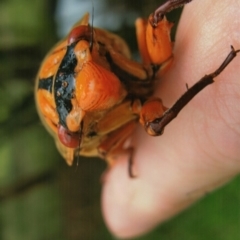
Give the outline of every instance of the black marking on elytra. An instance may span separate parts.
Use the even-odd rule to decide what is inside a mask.
[[[74,43],[68,46],[67,45],[67,50],[65,55],[59,67],[54,84],[54,96],[56,105],[56,109],[58,113],[59,117],[59,124],[67,128],[66,122],[66,118],[69,113],[72,109],[72,105],[71,100],[73,96],[75,89],[75,87],[74,70],[77,64],[77,61],[76,56],[74,52],[74,48],[76,44],[77,43]]]
[[[46,90],[51,93],[52,93],[53,77],[54,76],[49,76],[51,77],[39,79],[38,84],[38,89],[42,89]]]

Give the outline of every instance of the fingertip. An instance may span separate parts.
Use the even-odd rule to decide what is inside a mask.
[[[131,184],[130,181],[134,180],[130,178],[127,173],[127,161],[126,157],[119,157],[113,167],[106,173],[103,187],[102,192],[102,207],[103,215],[106,224],[108,228],[112,234],[118,237],[124,237],[124,235],[128,235],[129,230],[128,229],[128,225],[132,224],[130,222],[125,226],[126,221],[123,221],[125,213],[128,208],[128,199],[126,196],[126,191]]]
[[[148,202],[142,203],[145,201],[150,201],[151,198],[144,198],[141,194],[141,178],[137,177],[133,178],[130,177],[128,171],[128,162],[127,155],[123,157],[119,158],[113,168],[107,173],[106,180],[103,185],[102,198],[102,207],[103,215],[106,224],[111,233],[115,236],[121,238],[130,238],[135,237],[141,234],[146,232],[151,229],[154,224],[152,223],[153,219],[153,214],[147,211],[151,211],[151,208],[149,208],[150,203]]]

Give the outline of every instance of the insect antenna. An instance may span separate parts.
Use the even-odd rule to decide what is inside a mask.
[[[81,123],[81,128],[79,132],[79,139],[78,143],[77,152],[78,153],[77,156],[76,163],[76,167],[75,171],[77,171],[79,165],[80,157],[80,148],[82,139],[83,131],[82,132],[83,126],[83,120]]]
[[[81,132],[79,135],[79,141],[77,151],[76,167],[75,171],[77,171],[79,165],[80,155],[80,151],[81,137]]]
[[[93,29],[94,31],[93,26],[94,13],[94,9],[93,2],[92,0],[92,11],[91,26],[90,41],[90,52],[92,52],[93,46]]]

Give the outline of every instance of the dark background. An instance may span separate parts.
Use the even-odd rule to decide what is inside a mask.
[[[68,167],[56,150],[54,142],[42,126],[36,112],[33,95],[35,78],[43,57],[59,38],[57,34],[57,29],[61,31],[61,23],[56,24],[56,12],[58,1],[40,0],[1,0],[0,5],[0,132],[0,239],[7,240],[40,240],[49,239],[53,240],[98,239],[114,239],[105,227],[101,214],[100,203],[100,194],[101,190],[100,177],[106,166],[102,160],[96,159],[81,158],[78,166]],[[138,239],[189,240],[205,240],[209,239],[228,240],[235,240],[240,239],[240,190],[240,179],[237,178],[225,187],[211,194],[188,210],[156,229],[146,236]],[[162,1],[150,0],[132,1],[108,0],[106,3],[108,7],[106,11],[110,12],[120,8],[127,15],[133,13],[140,16],[148,16]],[[134,24],[130,25],[123,21],[120,28],[115,31],[125,38],[129,43],[134,52],[136,52],[136,46]],[[180,11],[176,11],[168,17],[177,23]],[[76,15],[76,20],[81,17]],[[97,14],[97,9],[93,10]]]

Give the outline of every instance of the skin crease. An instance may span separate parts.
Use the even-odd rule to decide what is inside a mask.
[[[240,166],[240,53],[217,79],[216,82],[205,89],[186,106],[176,119],[167,126],[162,137],[149,137],[140,126],[133,137],[134,149],[134,172],[137,177],[131,180],[127,173],[127,156],[120,156],[113,168],[107,173],[106,180],[103,187],[102,202],[103,213],[107,226],[113,234],[120,238],[130,238],[145,233],[167,219],[173,216],[211,191],[227,182],[239,173]],[[230,45],[234,45],[235,49],[240,49],[240,0],[223,0],[219,1],[209,0],[194,1],[185,7],[179,26],[175,46],[173,67],[164,75],[156,95],[161,97],[165,106],[171,106],[186,89],[186,82],[190,86],[206,74],[217,69],[230,51]]]

